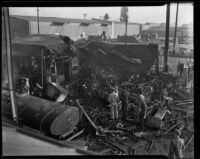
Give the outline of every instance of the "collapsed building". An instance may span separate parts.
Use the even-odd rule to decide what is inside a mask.
[[[184,151],[192,151],[192,139],[194,130],[193,125],[193,96],[182,88],[176,77],[157,70],[158,58],[158,46],[154,44],[128,44],[112,43],[97,41],[80,40],[73,42],[69,37],[42,35],[36,35],[29,37],[12,40],[13,62],[14,68],[13,68],[15,84],[16,100],[20,122],[22,126],[27,126],[47,136],[53,137],[61,142],[77,141],[82,142],[88,151],[106,155],[158,155],[170,157],[170,154],[181,157],[180,151],[174,143],[175,149],[171,146],[179,134],[180,130],[185,143]],[[4,73],[2,82],[5,89],[2,92],[2,111],[4,120],[8,120],[12,118],[11,104],[8,91],[6,91],[7,85],[6,73]],[[139,122],[138,89],[142,89],[147,103],[147,115],[145,119],[145,131],[139,131],[138,126]],[[119,119],[111,120],[108,96],[111,94],[113,87],[116,87],[119,95],[118,107],[119,113]],[[123,119],[123,94],[125,91],[129,93],[128,98],[126,120]],[[156,70],[151,70],[154,65]],[[167,95],[163,93],[164,89],[167,93]]]

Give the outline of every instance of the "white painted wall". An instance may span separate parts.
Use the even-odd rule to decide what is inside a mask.
[[[80,39],[80,36],[84,31],[87,38],[90,35],[101,35],[103,31],[105,31],[107,37],[112,37],[112,25],[105,26],[101,26],[101,24],[95,23],[96,24],[91,24],[88,26],[81,26],[80,23],[71,23],[67,24],[66,22],[63,26],[50,26],[51,22],[40,22],[40,33],[43,34],[51,34],[60,33],[61,35],[65,35],[69,36],[72,40],[75,40]],[[114,34],[114,38],[117,38],[117,35],[124,35],[125,31],[125,24],[113,24],[115,25]],[[128,25],[128,31],[127,33],[128,35],[139,34],[139,25],[135,25],[132,24]],[[30,33],[33,34],[37,34],[38,32],[37,27],[37,23],[36,21],[32,21],[31,23],[30,21]]]
[[[123,24],[115,24],[114,36],[116,39],[119,34],[120,36],[125,35],[125,23]],[[127,35],[130,36],[135,34],[139,34],[139,25],[131,24],[130,23],[127,27]]]

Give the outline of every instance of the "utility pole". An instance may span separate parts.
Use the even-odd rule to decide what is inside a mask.
[[[178,16],[178,7],[179,9],[178,5],[179,7],[179,2],[177,2],[176,16],[175,29],[174,39],[173,50],[173,55],[175,55],[175,51],[176,39],[177,26]]]
[[[3,10],[4,21],[5,31],[6,48],[7,67],[8,76],[9,90],[11,102],[12,112],[13,120],[16,125],[20,124],[18,122],[18,120],[17,107],[16,107],[14,91],[13,73],[12,58],[11,40],[10,24],[9,13],[9,9],[8,7],[4,7]]]
[[[125,45],[126,47],[127,39],[127,26],[128,20],[128,16],[126,16],[126,20],[125,21],[126,25],[125,32]]]
[[[37,7],[37,18],[38,30],[38,34],[40,34],[39,23],[39,7]]]
[[[125,22],[125,45],[126,47],[127,35],[127,31],[128,17],[128,7],[121,7],[121,13],[120,20],[121,22]]]
[[[168,72],[168,55],[169,41],[169,36],[170,22],[170,3],[167,3],[166,16],[166,24],[165,39],[165,45],[164,60],[164,70],[162,71],[167,72]]]

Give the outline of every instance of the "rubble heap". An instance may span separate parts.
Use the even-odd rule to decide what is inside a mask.
[[[181,137],[185,142],[185,148],[179,151],[192,151],[192,139],[194,131],[193,124],[193,100],[189,93],[187,92],[176,83],[177,79],[175,76],[168,74],[162,74],[158,75],[153,72],[143,75],[136,74],[131,76],[126,79],[121,80],[120,76],[114,72],[94,67],[88,66],[87,70],[93,74],[88,78],[82,78],[82,81],[79,81],[79,89],[77,96],[79,98],[80,104],[85,111],[95,127],[89,122],[84,122],[84,128],[87,124],[87,132],[79,136],[78,140],[83,140],[85,141],[89,151],[94,151],[102,154],[135,155],[161,155],[168,156],[175,153],[171,147],[172,142],[177,136],[175,131],[181,131]],[[108,105],[109,103],[97,92],[101,92],[109,94],[109,90],[112,83],[117,84],[119,90],[120,98],[121,100],[124,89],[129,92],[129,99],[127,120],[123,120],[122,107],[119,108],[119,119],[112,120],[110,117],[110,113]],[[145,122],[146,127],[144,132],[140,132],[138,122],[139,122],[138,115],[139,114],[138,105],[137,89],[142,88],[148,105],[147,111],[148,113]],[[164,93],[164,89],[166,91],[168,96]]]

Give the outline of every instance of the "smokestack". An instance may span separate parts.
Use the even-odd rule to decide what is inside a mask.
[[[121,10],[120,21],[124,22],[128,21],[128,7],[121,7]]]

